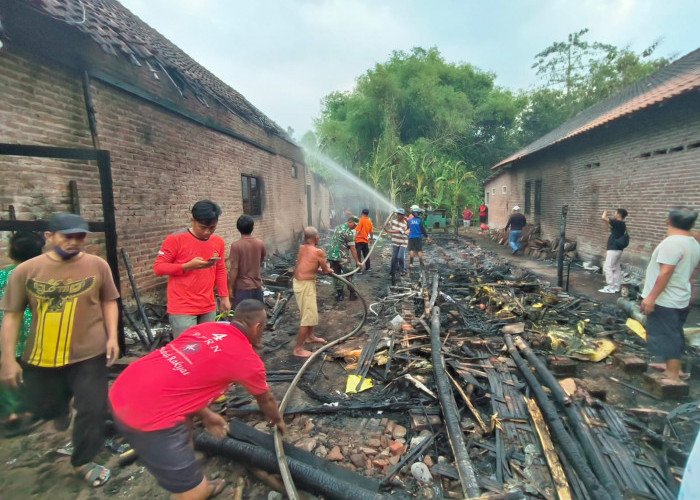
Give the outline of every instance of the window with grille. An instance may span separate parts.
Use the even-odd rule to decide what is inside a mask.
[[[525,183],[524,204],[524,213],[526,214],[530,214],[531,212],[531,183],[532,182],[528,181]]]
[[[248,215],[262,215],[262,183],[260,178],[254,176],[242,175],[242,190],[243,212]]]

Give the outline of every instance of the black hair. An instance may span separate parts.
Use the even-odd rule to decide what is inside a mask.
[[[192,216],[196,221],[206,225],[212,224],[218,221],[219,216],[222,214],[222,210],[217,204],[210,200],[201,200],[194,205],[191,211]]]
[[[688,207],[679,206],[673,208],[669,211],[668,218],[670,225],[675,228],[687,231],[690,231],[693,227],[698,216],[698,212]]]
[[[237,221],[236,226],[239,232],[243,235],[250,235],[254,228],[254,221],[253,217],[244,214],[239,217]]]
[[[616,212],[624,219],[627,217],[628,213],[624,208],[618,208]]]
[[[265,311],[265,304],[259,300],[253,299],[245,299],[239,303],[235,309],[234,314],[235,319],[249,325],[258,322],[260,317],[260,313]]]
[[[365,215],[369,214],[369,210],[368,208],[364,208],[362,211],[362,214],[367,214]]]
[[[45,242],[44,237],[39,234],[32,232],[20,231],[13,234],[9,240],[9,257],[13,260],[19,262],[23,262],[37,256],[41,255]]]

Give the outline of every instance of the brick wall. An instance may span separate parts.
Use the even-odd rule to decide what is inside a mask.
[[[269,137],[255,125],[218,110],[213,111],[223,125],[279,148],[281,154],[273,154],[186,119],[175,113],[100,81],[92,80],[91,87],[96,113],[101,149],[110,150],[119,246],[128,250],[139,287],[145,291],[164,283],[164,279],[153,274],[152,265],[161,242],[169,233],[189,224],[189,211],[196,200],[209,198],[221,205],[223,212],[217,231],[229,245],[239,237],[234,223],[242,212],[241,173],[259,177],[263,184],[263,214],[257,217],[254,235],[264,240],[270,253],[296,246],[295,238],[307,223],[306,184],[311,185],[314,218],[319,218],[319,208],[327,220],[328,194],[324,187],[316,184],[298,159],[302,154],[286,141]],[[3,50],[0,54],[0,95],[0,142],[85,148],[92,148],[80,75],[44,61],[37,61],[18,51]],[[102,219],[101,199],[96,165],[90,163],[0,157],[0,217],[7,218],[8,205],[14,205],[21,220],[44,218],[53,211],[67,211],[69,207],[68,181],[77,180],[82,214],[91,220]],[[91,238],[94,252],[104,255],[101,236],[96,235]],[[292,166],[297,166],[297,178],[292,177]]]
[[[485,191],[496,189],[497,195],[491,194],[490,223],[491,227],[504,227],[508,211],[516,203],[524,207],[524,183],[531,180],[534,209],[534,180],[542,180],[542,215],[525,214],[529,221],[541,223],[544,238],[558,236],[562,206],[568,203],[567,237],[576,240],[579,253],[582,258],[599,262],[604,258],[608,232],[600,218],[603,210],[613,211],[619,207],[627,208],[629,215],[626,221],[631,237],[630,245],[623,254],[623,263],[644,269],[654,248],[665,236],[665,217],[669,208],[675,205],[688,205],[700,209],[700,116],[697,112],[697,93],[634,114],[554,147],[521,160],[485,184]],[[502,185],[507,185],[508,195],[501,195]]]

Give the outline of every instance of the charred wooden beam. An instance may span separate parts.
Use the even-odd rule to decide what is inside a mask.
[[[613,498],[622,498],[622,493],[604,463],[599,453],[599,448],[594,442],[587,425],[583,422],[577,405],[571,403],[570,397],[566,394],[557,380],[522,338],[516,337],[513,342],[533,366],[540,377],[551,391],[553,397],[562,407],[568,418],[568,422],[574,433],[592,469],[603,485]]]
[[[436,306],[432,309],[431,340],[433,369],[440,402],[443,409],[443,415],[458,471],[464,495],[468,497],[477,497],[481,494],[467,450],[460,424],[459,414],[450,383],[446,375],[445,360],[441,353],[440,324],[440,308]]]
[[[588,490],[590,496],[599,500],[612,500],[612,496],[602,486],[598,479],[589,466],[582,452],[578,443],[568,432],[554,405],[549,399],[544,389],[518,352],[510,335],[505,335],[504,339],[513,360],[530,387],[540,407],[555,438],[570,460],[579,477]]]
[[[348,500],[379,500],[385,498],[382,494],[362,488],[355,481],[349,482],[323,470],[317,466],[288,457],[289,467],[294,479],[307,490],[320,494],[329,499]],[[203,432],[197,435],[194,440],[195,448],[211,454],[225,456],[246,464],[274,473],[279,472],[278,463],[274,453],[268,449],[258,445],[248,443],[232,438],[217,439]]]
[[[132,288],[133,295],[147,335],[149,343],[148,346],[153,348],[154,344],[154,336],[150,327],[150,324],[143,305],[141,301],[141,298],[134,278],[130,261],[127,251],[123,247],[121,251],[127,272],[128,277]]]

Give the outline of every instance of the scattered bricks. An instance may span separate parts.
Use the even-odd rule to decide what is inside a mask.
[[[344,460],[344,458],[343,454],[342,454],[339,446],[334,446],[331,450],[326,456],[326,459],[330,461],[340,461]]]
[[[575,377],[577,373],[578,363],[575,361],[567,357],[557,356],[550,356],[548,359],[548,368],[552,371],[555,376],[562,377]]]
[[[666,378],[663,373],[646,373],[645,376],[646,381],[651,385],[653,392],[657,393],[663,399],[676,399],[686,397],[689,395],[689,385],[683,381],[679,380],[673,380]]]
[[[392,434],[395,440],[396,439],[401,438],[405,438],[406,434],[407,434],[407,430],[404,426],[398,425],[396,425],[393,430]]]
[[[307,452],[312,452],[316,448],[317,444],[317,438],[307,437],[299,440],[294,443],[295,446]]]
[[[386,423],[385,431],[389,434],[393,433],[393,430],[397,423],[392,420],[389,420],[387,424]]]
[[[381,436],[380,437],[380,447],[384,448],[388,446],[389,443],[388,442],[389,440],[387,436],[383,435]]]
[[[604,402],[606,401],[607,395],[607,387],[601,382],[585,379],[580,381],[580,385],[588,392],[591,397],[596,398]]]
[[[307,435],[313,430],[315,426],[313,422],[309,420],[305,425],[302,431],[302,434]]]
[[[435,428],[441,426],[442,422],[439,415],[428,415],[428,419],[424,414],[411,414],[411,430],[414,432],[418,432],[426,429]]]
[[[386,417],[381,419],[380,424],[381,427],[386,428],[386,426],[388,422],[388,417],[387,419]]]
[[[400,461],[401,457],[400,455],[394,455],[389,458],[389,461],[391,465],[395,465]]]
[[[356,453],[358,454],[353,454],[350,456],[350,460],[353,465],[358,468],[364,468],[366,464],[367,460],[366,456],[362,453]]]
[[[314,452],[315,455],[321,458],[325,458],[326,457],[328,453],[328,449],[323,445],[319,445]]]
[[[630,373],[642,373],[646,372],[647,368],[647,363],[642,359],[637,356],[633,355],[625,354],[616,354],[614,358],[616,362],[625,372]]]
[[[525,324],[521,322],[517,322],[519,323],[514,323],[503,326],[502,331],[503,334],[509,334],[514,335],[524,333],[525,328]]]
[[[372,460],[372,464],[377,467],[382,468],[388,466],[389,462],[389,460],[385,458],[376,458]]]
[[[394,441],[394,442],[390,444],[389,449],[392,455],[398,455],[402,454],[405,448],[404,444],[400,442],[396,441]]]
[[[367,441],[367,445],[370,447],[376,448],[383,447],[383,445],[380,439],[370,439]]]
[[[426,455],[423,459],[423,463],[424,463],[430,468],[432,468],[434,464],[433,460],[432,459],[429,455]]]
[[[364,453],[365,455],[372,456],[376,455],[378,452],[378,450],[374,448],[364,447],[360,447],[360,451]]]

